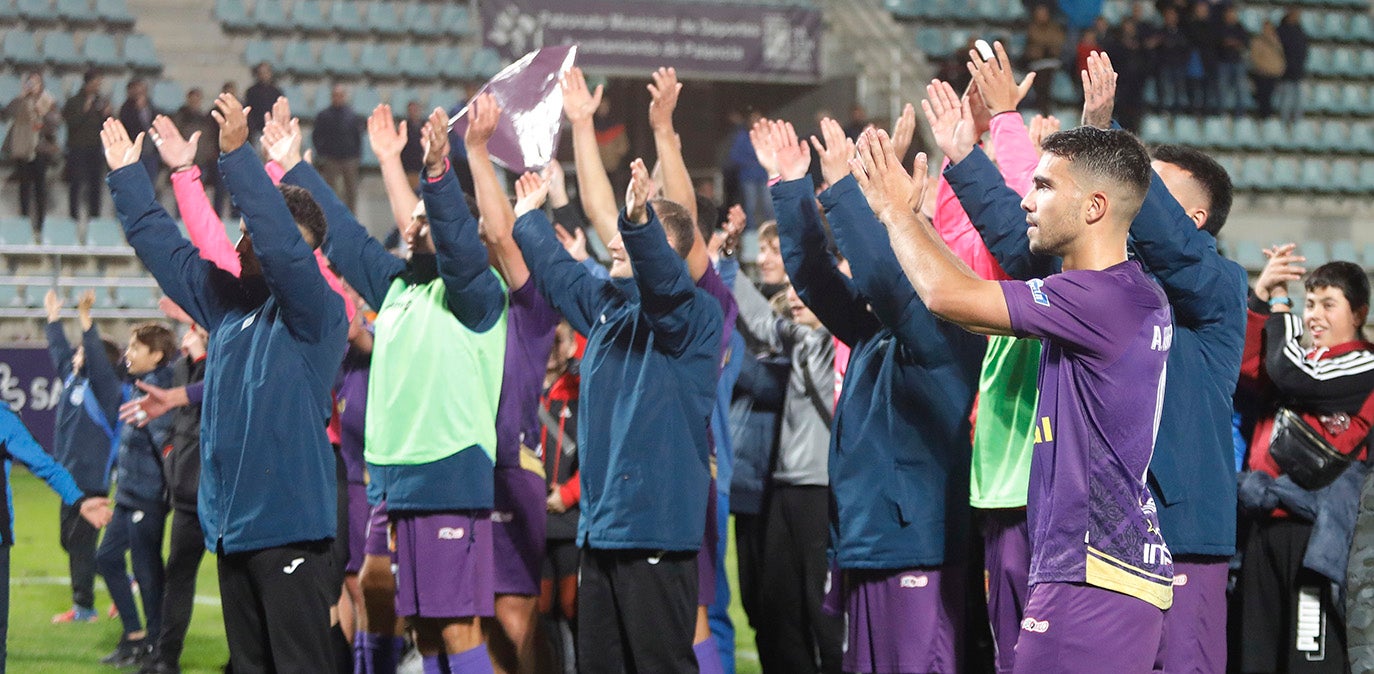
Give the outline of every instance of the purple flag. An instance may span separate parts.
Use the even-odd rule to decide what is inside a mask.
[[[561,75],[574,65],[577,47],[570,45],[543,48],[527,54],[502,70],[481,88],[473,98],[484,93],[491,93],[503,111],[488,147],[492,158],[504,168],[519,173],[541,169],[551,161],[558,144],[562,123],[562,96],[558,81]],[[462,137],[467,128],[469,104],[449,121],[452,132]]]

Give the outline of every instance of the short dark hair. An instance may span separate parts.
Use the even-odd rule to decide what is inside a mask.
[[[152,351],[160,352],[162,356],[159,362],[159,366],[165,365],[178,355],[177,341],[173,333],[166,327],[158,323],[145,323],[134,327],[131,332],[132,338],[146,346]]]
[[[1201,186],[1208,196],[1208,215],[1202,229],[1215,237],[1227,221],[1233,202],[1233,184],[1226,169],[1211,157],[1198,149],[1183,145],[1173,144],[1163,144],[1155,147],[1152,154],[1155,160],[1173,165],[1186,172]]]
[[[118,372],[122,371],[123,350],[114,342],[110,339],[102,338],[101,340],[106,356],[107,360]]]
[[[1057,132],[1043,139],[1041,146],[1043,151],[1071,162],[1075,171],[1101,177],[1122,185],[1130,190],[1135,201],[1132,211],[1137,211],[1149,187],[1152,174],[1149,154],[1139,140],[1132,134],[1123,130],[1104,130],[1090,126],[1081,126],[1070,130]]]
[[[718,222],[719,214],[719,206],[711,199],[696,193],[695,202],[697,213],[697,227],[704,241],[709,241],[720,223]]]
[[[313,249],[319,248],[325,239],[327,228],[325,216],[317,203],[306,189],[296,186],[282,183],[278,187],[297,225],[301,230],[307,244]]]
[[[650,203],[666,232],[671,238],[671,242],[679,256],[685,259],[693,247],[694,241],[694,232],[696,225],[693,221],[687,209],[682,205],[666,199],[654,199]]]
[[[1360,265],[1346,261],[1333,261],[1322,265],[1310,272],[1304,281],[1304,287],[1308,291],[1324,288],[1335,288],[1340,290],[1348,301],[1352,309],[1366,308],[1369,306],[1370,288],[1368,277]]]

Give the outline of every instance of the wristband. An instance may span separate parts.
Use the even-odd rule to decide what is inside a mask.
[[[1272,308],[1276,305],[1283,305],[1291,308],[1293,305],[1292,299],[1286,296],[1280,297],[1272,297],[1267,301],[1268,306]]]

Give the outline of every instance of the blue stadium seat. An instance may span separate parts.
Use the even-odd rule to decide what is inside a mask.
[[[20,76],[16,74],[4,73],[0,73],[0,101],[10,102],[20,94],[22,87]],[[4,135],[0,133],[0,139],[3,139]]]
[[[385,36],[398,36],[406,33],[406,26],[402,23],[397,15],[395,7],[392,3],[379,0],[372,0],[366,7],[363,20],[364,24],[370,31]]]
[[[1262,24],[1265,18],[1265,10],[1258,7],[1246,7],[1241,9],[1239,17],[1242,25],[1251,35],[1261,32]]]
[[[150,96],[154,109],[166,111],[175,111],[184,104],[186,95],[185,88],[179,83],[165,79],[157,82],[152,88]]]
[[[1261,134],[1259,125],[1252,117],[1242,117],[1235,120],[1233,126],[1233,131],[1235,135],[1234,147],[1242,149],[1254,149],[1261,146]]]
[[[941,56],[947,53],[947,49],[945,39],[945,31],[939,28],[927,26],[919,29],[916,34],[916,46],[924,53],[931,56]]]
[[[55,23],[60,19],[52,0],[16,0],[16,7],[20,16],[29,22],[35,24],[50,24]]]
[[[1326,242],[1317,240],[1309,240],[1300,242],[1295,252],[1306,258],[1304,265],[1309,270],[1314,269],[1328,262],[1332,259]]]
[[[277,84],[291,105],[293,115],[304,121],[308,121],[314,118],[315,111],[305,104],[312,100],[304,85],[292,82],[278,82]]]
[[[367,32],[367,28],[364,24],[357,3],[353,0],[335,0],[331,5],[329,18],[331,27],[335,30],[346,35],[360,35]]]
[[[1227,242],[1227,248],[1229,255],[1234,261],[1247,269],[1257,270],[1263,268],[1267,261],[1262,252],[1262,245],[1257,241],[1241,239]]]
[[[95,9],[102,22],[112,27],[132,27],[135,22],[135,18],[129,9],[125,0],[95,0]]]
[[[467,66],[467,59],[458,46],[441,46],[436,49],[433,62],[435,71],[444,79],[450,81],[455,81],[468,78],[470,72]]]
[[[113,218],[105,217],[91,219],[87,224],[87,245],[92,246],[110,247],[127,246],[121,225]]]
[[[447,35],[458,37],[467,36],[472,30],[470,13],[466,5],[452,3],[454,4],[446,4],[440,12],[438,24]]]
[[[1321,126],[1320,135],[1309,148],[1321,152],[1332,152],[1341,153],[1353,151],[1349,145],[1349,128],[1344,123],[1337,121],[1326,121]]]
[[[313,42],[292,40],[287,42],[283,52],[281,62],[284,69],[295,76],[317,77],[324,73],[323,63],[315,57]]]
[[[156,307],[160,294],[157,288],[145,286],[118,286],[114,288],[116,295],[115,304],[121,308],[138,309],[148,309]]]
[[[1315,76],[1326,76],[1334,73],[1333,62],[1333,53],[1330,48],[1318,45],[1310,47],[1306,65],[1309,73]]]
[[[436,74],[434,67],[423,46],[416,44],[405,44],[399,48],[396,58],[397,68],[401,74],[408,78],[416,80],[423,80],[432,79]]]
[[[77,235],[77,223],[70,218],[51,214],[45,219],[42,237],[43,245],[62,246],[71,246],[80,245]]]
[[[379,161],[372,148],[370,142],[362,142],[360,162],[361,167],[365,169],[376,169],[379,165]]]
[[[242,0],[216,0],[214,12],[216,18],[224,29],[228,31],[248,31],[255,28],[254,21],[250,18],[247,7]]]
[[[0,25],[7,25],[13,23],[18,22],[19,18],[18,10],[14,5],[14,0],[0,0]]]
[[[1351,41],[1358,43],[1368,43],[1374,40],[1374,25],[1369,14],[1364,12],[1355,14],[1350,22],[1348,31]]]
[[[331,103],[331,91],[332,87],[326,83],[321,83],[315,90],[313,96],[307,105],[308,109],[312,110],[317,114],[327,108]]]
[[[492,48],[482,48],[473,53],[469,68],[474,75],[482,79],[488,79],[497,74],[506,64],[501,56]]]
[[[13,308],[17,308],[21,307],[25,304],[24,295],[19,286],[8,284],[0,284],[0,307]]]
[[[99,22],[99,17],[90,0],[56,0],[56,11],[60,18],[72,25],[89,25]]]
[[[256,39],[251,39],[245,44],[244,55],[244,63],[250,67],[259,63],[266,62],[274,64],[278,62],[278,54],[277,49],[274,43],[268,40]]]
[[[393,79],[400,76],[401,72],[396,63],[392,58],[386,45],[380,44],[368,44],[363,47],[358,60],[361,70],[371,78],[380,79]]]
[[[1172,136],[1167,118],[1161,115],[1151,114],[1145,116],[1141,124],[1140,135],[1141,140],[1147,144],[1154,144],[1172,142]]]
[[[1056,103],[1066,104],[1081,98],[1068,74],[1062,70],[1057,70],[1053,76],[1051,98]],[[956,41],[952,39],[950,45],[951,50],[960,49],[964,45],[964,41]]]
[[[1173,129],[1174,142],[1185,145],[1201,146],[1206,143],[1198,119],[1188,115],[1179,115],[1174,118]]]
[[[1356,76],[1360,75],[1359,70],[1359,61],[1354,51],[1351,48],[1345,47],[1334,49],[1332,55],[1331,72],[1337,75]]]
[[[1367,121],[1353,124],[1350,129],[1350,134],[1348,142],[1348,151],[1357,154],[1369,154],[1374,153],[1374,126]]]
[[[1317,121],[1308,118],[1299,121],[1294,125],[1290,133],[1297,149],[1313,151],[1321,150],[1321,131]]]
[[[1325,160],[1314,158],[1306,158],[1302,164],[1300,182],[1300,187],[1303,191],[1319,193],[1330,193],[1334,191],[1329,170],[1329,166]]]
[[[325,17],[322,9],[318,0],[297,0],[292,7],[291,20],[298,30],[307,33],[325,33],[331,31],[331,24]]]
[[[1238,146],[1239,135],[1233,131],[1231,121],[1228,117],[1214,116],[1206,118],[1202,126],[1202,135],[1204,144],[1209,147],[1225,149],[1231,149]]]
[[[417,37],[433,37],[443,34],[443,27],[435,21],[435,14],[430,3],[421,1],[416,1],[408,4],[405,13],[404,23],[411,34]]]
[[[28,218],[17,216],[0,216],[0,241],[7,245],[30,245],[35,243],[32,226]]]
[[[17,68],[36,67],[43,63],[43,59],[40,53],[33,32],[18,30],[11,30],[6,32],[3,42],[0,46],[0,50],[3,54],[4,60]]]
[[[1341,114],[1342,108],[1336,85],[1324,83],[1318,83],[1312,86],[1307,108],[1315,112]]]
[[[1360,84],[1349,83],[1342,85],[1338,113],[1349,115],[1365,115],[1374,114],[1374,104],[1369,95],[1369,87]]]
[[[1269,184],[1275,189],[1286,191],[1297,191],[1303,189],[1300,162],[1296,158],[1288,157],[1281,157],[1274,160]]]
[[[346,43],[334,41],[326,41],[321,48],[320,61],[326,73],[336,77],[353,78],[361,76],[363,70],[353,56],[352,52]]]
[[[1352,74],[1357,77],[1366,78],[1374,77],[1374,50],[1366,48],[1358,50],[1361,52],[1356,66]]]
[[[1370,191],[1374,191],[1374,160],[1370,160],[1366,159],[1361,163],[1359,177],[1359,184],[1363,190]]]
[[[124,56],[128,65],[137,71],[154,72],[160,72],[163,67],[150,38],[145,35],[136,33],[126,36],[124,44]]]
[[[913,0],[884,0],[884,8],[893,14],[898,20],[918,18],[915,13]]]
[[[85,64],[77,48],[72,34],[64,31],[51,31],[43,38],[41,50],[47,63],[55,68],[76,68]]]
[[[260,31],[271,33],[283,33],[290,32],[294,29],[294,25],[288,17],[283,4],[280,0],[257,0],[253,12],[252,21]]]
[[[379,90],[375,87],[357,87],[352,90],[352,99],[351,104],[354,110],[360,115],[365,117],[371,114],[374,109],[382,102],[382,97]],[[368,144],[364,139],[364,145]]]
[[[120,58],[113,37],[104,33],[91,32],[87,35],[81,49],[81,55],[85,63],[91,67],[104,68],[113,68],[118,67],[122,68],[123,62]],[[122,89],[115,89],[116,94],[122,94]]]
[[[1338,240],[1331,243],[1331,259],[1338,261],[1343,261],[1352,262],[1361,266],[1365,265],[1361,251],[1352,241],[1346,240]]]

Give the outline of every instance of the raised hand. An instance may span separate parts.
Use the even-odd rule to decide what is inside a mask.
[[[100,529],[109,524],[113,516],[113,512],[109,505],[109,501],[107,497],[94,496],[81,499],[79,510],[81,516],[96,529]]]
[[[113,118],[107,118],[104,123],[100,134],[106,160],[111,172],[138,162],[140,158],[144,135],[140,133],[132,142],[123,124]]]
[[[625,204],[626,217],[630,222],[641,225],[647,223],[648,219],[646,206],[650,197],[655,191],[655,185],[650,177],[648,169],[641,158],[636,158],[631,164],[631,179],[627,189]]]
[[[1267,248],[1263,252],[1268,259],[1255,284],[1255,294],[1261,300],[1266,302],[1272,297],[1288,297],[1287,283],[1301,279],[1307,270],[1298,264],[1307,261],[1305,257],[1295,254],[1297,245],[1292,242]]]
[[[541,208],[549,193],[549,183],[539,173],[527,172],[516,181],[515,188],[517,199],[513,209],[517,218],[531,211]]]
[[[93,324],[91,312],[96,300],[96,292],[92,289],[88,289],[79,297],[77,306],[79,323],[83,331],[90,329]]]
[[[289,105],[285,97],[279,97],[270,112],[263,117],[265,123],[262,138],[263,146],[267,148],[269,158],[281,165],[284,170],[291,171],[301,160],[302,135],[299,126],[299,120],[291,116]]]
[[[575,261],[580,262],[587,260],[590,256],[587,247],[587,240],[585,234],[581,228],[575,228],[570,232],[561,224],[555,223],[554,229],[556,237],[565,250]],[[517,191],[519,186],[517,181]]]
[[[560,79],[560,86],[563,96],[563,106],[565,114],[571,124],[589,123],[600,104],[603,93],[603,85],[598,85],[594,92],[589,91],[582,70],[576,67],[571,67]]]
[[[194,321],[190,317],[182,308],[169,298],[163,296],[158,303],[158,307],[166,317],[172,320],[189,326],[194,325]]]
[[[549,202],[551,207],[557,209],[568,205],[569,199],[566,188],[566,177],[560,162],[554,159],[544,169],[543,176],[549,184]]]
[[[773,144],[774,139],[771,133],[771,122],[764,118],[760,118],[749,131],[749,137],[757,158],[761,166],[770,178],[778,175],[776,149]]]
[[[392,109],[387,103],[377,105],[367,120],[366,126],[370,145],[374,154],[380,160],[399,159],[401,153],[408,142],[407,129],[407,122],[403,120],[397,125],[394,120]]]
[[[1030,90],[1035,78],[1035,72],[1028,73],[1018,85],[1015,81],[1010,61],[1000,41],[995,41],[994,46],[994,58],[985,61],[976,50],[970,50],[970,61],[967,65],[990,116],[1006,112],[1014,111]]]
[[[970,103],[967,99],[961,100],[948,83],[936,80],[926,87],[928,98],[922,101],[922,107],[937,144],[952,164],[956,164],[972,152],[978,138]]]
[[[47,314],[47,319],[49,323],[58,322],[63,305],[61,299],[54,288],[49,288],[46,293],[44,299],[44,304]]]
[[[248,140],[247,114],[252,108],[245,108],[232,94],[222,93],[215,99],[215,109],[211,111],[211,116],[220,125],[219,133],[220,147],[222,153],[229,153],[241,147]]]
[[[677,104],[682,85],[678,80],[674,68],[660,68],[652,74],[652,83],[648,84],[647,88],[652,97],[649,107],[649,118],[650,126],[654,131],[671,130],[673,123],[672,116]]]
[[[424,151],[424,162],[428,176],[432,178],[439,178],[444,174],[449,153],[448,116],[442,108],[435,107],[422,130],[422,144]]]
[[[178,407],[186,405],[184,388],[165,389],[140,380],[133,383],[146,395],[122,404],[119,409],[120,420],[141,428],[151,421]]]
[[[193,166],[199,140],[201,135],[201,131],[196,131],[187,139],[183,137],[173,121],[165,115],[158,115],[153,121],[150,136],[164,164],[170,167],[173,172],[184,170]]]
[[[741,205],[735,204],[728,209],[726,220],[723,226],[724,239],[721,250],[727,256],[733,255],[738,248],[739,242],[745,230],[747,223],[747,216]]]
[[[502,111],[495,98],[490,93],[485,93],[478,96],[472,101],[469,113],[468,126],[464,136],[465,145],[469,150],[484,151],[490,139],[496,130]]]
[[[1088,55],[1086,69],[1081,72],[1084,95],[1084,104],[1081,123],[1086,126],[1092,126],[1103,129],[1110,128],[1116,90],[1117,74],[1113,68],[1108,55],[1104,52],[1093,51]]]
[[[805,144],[798,138],[791,122],[775,121],[770,124],[770,131],[775,152],[778,172],[782,180],[787,181],[796,180],[806,176],[810,168],[811,156]]]
[[[1061,121],[1056,117],[1051,115],[1047,117],[1041,115],[1037,115],[1031,120],[1028,131],[1030,140],[1037,153],[1041,153],[1041,146],[1044,138],[1059,131],[1061,127]]]
[[[895,152],[899,158],[905,157],[913,140],[916,126],[916,115],[914,105],[907,103],[893,128],[892,137]]]
[[[851,170],[871,208],[881,221],[887,222],[895,209],[903,208],[914,211],[920,204],[925,185],[926,169],[926,159],[923,153],[918,154],[912,175],[908,175],[901,166],[901,161],[894,153],[890,138],[884,131],[867,130],[862,134],[857,146],[859,156],[850,161]]]
[[[855,146],[853,141],[847,138],[841,125],[836,121],[828,117],[821,120],[820,126],[823,142],[812,135],[811,142],[820,159],[823,179],[830,185],[834,185],[850,173],[849,161],[855,157]]]

